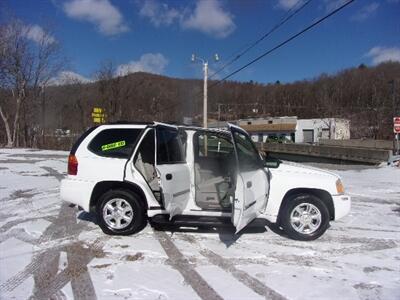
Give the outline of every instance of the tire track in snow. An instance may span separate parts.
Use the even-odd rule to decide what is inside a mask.
[[[201,299],[214,300],[221,300],[223,299],[201,276],[193,267],[172,241],[168,235],[164,232],[158,231],[154,231],[154,234],[168,256],[169,260],[169,264],[175,269],[180,272],[184,279],[193,289],[198,295]]]
[[[81,243],[75,243],[62,247],[47,249],[33,256],[32,261],[20,272],[16,274],[0,285],[0,294],[13,291],[28,278],[33,275],[34,285],[33,295],[29,298],[34,299],[41,299],[50,298],[62,294],[61,289],[69,282],[71,282],[72,291],[75,299],[97,299],[93,283],[87,265],[93,258],[98,256],[102,251],[103,243],[95,240],[95,243],[87,247]],[[58,216],[53,218],[50,224],[39,239],[35,241],[37,246],[44,243],[66,237],[77,238],[82,231],[87,228],[87,224],[78,223],[76,217],[75,210],[70,208],[65,201],[60,208]],[[49,175],[54,177],[59,181],[65,177],[56,170],[50,167],[42,167]],[[66,252],[68,264],[67,268],[59,272],[60,255],[62,251]]]
[[[230,259],[226,259],[217,254],[212,251],[205,248],[195,239],[191,236],[185,235],[185,233],[182,237],[193,245],[199,250],[200,254],[204,256],[210,263],[222,269],[233,276],[237,280],[252,290],[256,293],[269,300],[282,300],[286,299],[286,298],[257,279],[248,274],[247,272],[237,269],[234,263]]]
[[[264,297],[269,300],[282,300],[287,299],[280,294],[267,286],[257,279],[251,276],[244,271],[237,269],[234,264],[230,261],[207,249],[203,249],[199,252],[204,256],[213,264],[219,267],[230,274],[236,279],[258,294]]]

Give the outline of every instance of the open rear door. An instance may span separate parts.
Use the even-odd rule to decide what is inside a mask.
[[[188,164],[186,162],[182,138],[176,126],[158,123],[156,125],[156,168],[163,198],[164,206],[171,219],[174,215],[181,214],[186,207],[190,196],[190,172]]]
[[[236,154],[238,169],[236,181],[236,186],[235,195],[232,207],[232,221],[237,233],[253,220],[258,217],[265,208],[267,203],[269,187],[269,182],[267,174],[264,168],[264,164],[256,148],[248,134],[244,130],[239,127],[229,124],[229,128],[231,132]]]

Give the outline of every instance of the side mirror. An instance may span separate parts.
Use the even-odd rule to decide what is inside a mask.
[[[264,166],[270,168],[278,168],[280,166],[281,162],[280,160],[275,158],[269,157],[267,157],[265,161]]]

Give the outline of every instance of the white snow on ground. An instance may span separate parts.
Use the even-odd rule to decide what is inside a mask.
[[[352,170],[344,171],[336,171],[336,173],[340,175],[344,181],[347,192],[355,196],[360,196],[370,198],[378,198],[390,200],[393,200],[400,204],[400,168],[388,166],[383,166],[383,167],[367,169],[363,169],[356,171]]]
[[[105,236],[95,223],[94,216],[70,207],[60,201],[58,193],[60,175],[65,173],[68,152],[54,151],[33,151],[29,149],[0,149],[0,278],[0,299],[26,299],[32,296],[38,299],[77,299],[206,299],[215,296],[225,299],[264,299],[266,293],[271,291],[289,299],[400,299],[400,169],[391,167],[351,168],[347,170],[334,171],[342,177],[347,191],[353,198],[351,214],[340,220],[332,223],[326,234],[314,242],[301,242],[290,240],[274,232],[261,221],[254,224],[240,235],[234,235],[234,229],[178,229],[174,231],[156,232],[149,226],[136,235],[125,237]],[[160,236],[170,242],[167,246],[161,241]]]

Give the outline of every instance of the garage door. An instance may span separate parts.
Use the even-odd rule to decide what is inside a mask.
[[[303,138],[304,143],[313,143],[314,141],[314,130],[303,130],[303,134],[304,140]]]

